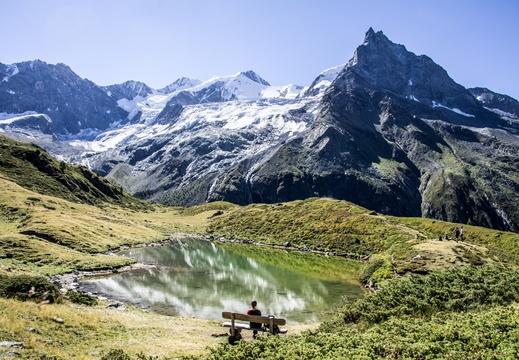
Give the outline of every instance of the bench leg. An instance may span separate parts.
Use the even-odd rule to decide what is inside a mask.
[[[236,342],[241,340],[242,338],[241,333],[241,329],[235,329],[231,328],[230,331],[230,335],[228,338],[228,342],[230,345],[234,345]]]

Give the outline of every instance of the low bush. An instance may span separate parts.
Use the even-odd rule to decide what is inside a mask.
[[[120,349],[112,349],[101,358],[101,360],[156,360],[160,359],[158,357],[145,355],[141,353],[137,354],[134,358],[122,350]]]
[[[418,316],[430,315],[440,311],[454,311],[461,312],[475,309],[485,305],[505,305],[519,300],[519,270],[508,270],[498,267],[489,266],[485,267],[473,267],[455,268],[423,276],[415,275],[391,281],[379,291],[358,300],[342,309],[345,322],[354,322],[365,321],[376,324],[393,316],[411,315]]]
[[[269,336],[254,342],[242,341],[234,346],[222,345],[211,350],[211,354],[202,358],[213,360],[236,360],[255,359],[259,360],[276,359],[291,360],[376,359],[516,359],[519,352],[519,310],[515,305],[465,313],[444,313],[435,315],[428,319],[412,318],[393,318],[383,323],[374,325],[366,329],[354,324],[345,325],[340,331],[332,333],[322,331],[305,333],[297,336]]]
[[[31,300],[36,302],[47,301],[51,303],[58,302],[61,300],[61,295],[59,289],[45,277],[40,276],[20,275],[12,276],[0,275],[0,297],[13,298],[23,301]]]
[[[77,304],[89,306],[93,306],[97,304],[97,299],[87,294],[80,292],[71,290],[66,293],[66,298],[72,302]]]
[[[306,360],[315,359],[475,359],[517,359],[519,346],[519,270],[489,266],[458,268],[422,276],[416,275],[387,281],[382,289],[343,307],[336,318],[325,322],[316,331],[308,331],[296,336],[267,336],[254,342],[242,341],[235,346],[221,345],[213,349],[205,359],[221,360],[262,359]]]

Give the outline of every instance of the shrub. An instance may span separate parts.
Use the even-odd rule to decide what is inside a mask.
[[[47,300],[51,303],[61,301],[61,295],[59,289],[45,277],[39,276],[22,275],[10,276],[0,275],[0,296],[8,298],[13,298],[24,301],[30,300],[38,302]]]
[[[121,349],[111,349],[110,351],[101,358],[101,360],[131,360],[131,357]]]
[[[379,291],[360,299],[345,307],[343,315],[345,322],[353,322],[366,321],[372,323],[377,323],[394,316],[410,315],[415,316],[425,316],[441,311],[466,311],[476,309],[485,305],[504,305],[519,300],[519,270],[508,270],[497,267],[489,266],[485,267],[468,267],[452,269],[423,276],[415,275],[390,281]]]
[[[141,360],[157,360],[160,358],[153,356],[149,356],[142,353],[137,354],[135,358],[133,358],[122,350],[120,349],[111,349],[110,351],[101,358],[101,360],[134,360],[132,359]]]
[[[80,292],[71,290],[67,292],[66,297],[72,302],[78,304],[89,306],[93,306],[97,304],[97,299],[87,294]]]

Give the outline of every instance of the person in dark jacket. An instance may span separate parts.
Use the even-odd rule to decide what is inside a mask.
[[[257,310],[257,300],[256,302],[255,300],[251,302],[251,310],[250,308],[247,312],[247,315],[250,315],[261,316],[261,312],[258,308]],[[259,323],[250,322],[250,328],[253,329],[261,329],[262,325],[263,324]],[[258,331],[257,330],[253,330],[253,338],[255,339],[257,335]]]

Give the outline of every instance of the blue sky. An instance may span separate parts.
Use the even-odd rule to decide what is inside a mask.
[[[253,69],[270,82],[277,85],[289,83],[308,84],[321,70],[348,61],[370,26],[385,33],[393,41],[404,44],[415,53],[428,55],[445,68],[454,79],[465,86],[484,86],[519,98],[519,0],[490,1],[468,0],[444,1],[312,1],[304,0],[218,1],[114,0],[108,1],[0,0],[0,35],[2,39],[0,62],[9,63],[38,58],[51,63],[64,62],[80,75],[103,85],[132,79],[144,81],[155,87],[164,86],[181,75],[204,79],[217,75],[227,75],[242,70]]]

